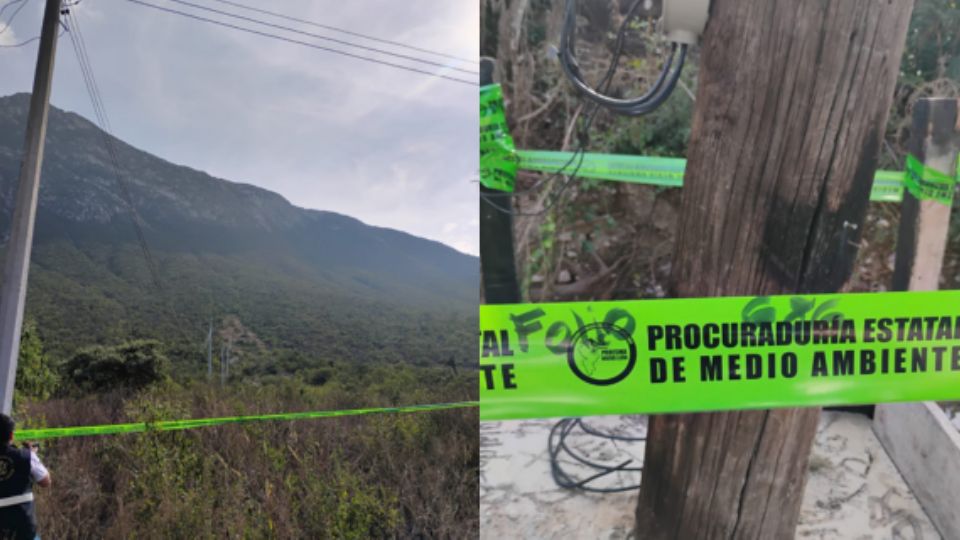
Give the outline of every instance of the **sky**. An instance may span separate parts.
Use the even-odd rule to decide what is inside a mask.
[[[473,256],[480,250],[476,181],[478,168],[477,87],[367,62],[206,23],[121,0],[82,0],[71,9],[78,20],[115,137],[169,161],[199,169],[219,178],[253,184],[279,193],[297,206],[346,214],[373,225],[390,227],[444,243]],[[234,0],[287,15],[469,59],[479,57],[479,12],[476,0],[279,0],[267,3],[256,0]],[[188,0],[194,3],[322,35],[446,63],[440,67],[419,64],[213,14],[167,0],[143,0],[150,3],[269,32],[473,81],[478,77],[449,69],[453,66],[475,71],[478,66],[254,13],[217,0]],[[94,115],[68,35],[59,39],[51,104],[93,120]],[[15,48],[0,48],[0,95],[31,91],[38,43]],[[0,45],[18,44],[39,34],[44,0],[21,0],[28,3],[6,31],[0,22]],[[17,5],[9,6],[0,17],[8,21]]]

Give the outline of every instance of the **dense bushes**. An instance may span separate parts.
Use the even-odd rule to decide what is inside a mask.
[[[169,371],[169,362],[161,351],[161,343],[151,340],[137,340],[113,347],[98,346],[82,349],[67,361],[63,368],[66,381],[79,390],[85,392],[103,392],[116,389],[140,389],[165,379]]]

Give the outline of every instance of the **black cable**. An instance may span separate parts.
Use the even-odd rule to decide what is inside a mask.
[[[458,71],[470,75],[479,76],[478,72],[450,66],[444,63],[389,51],[317,34],[300,30],[286,26],[267,22],[255,18],[239,15],[193,3],[185,0],[167,0],[172,2],[237,19],[314,38],[328,41],[377,53],[434,66]]]
[[[640,442],[645,441],[645,437],[615,435],[601,432],[590,427],[578,418],[564,418],[556,423],[551,429],[548,439],[548,450],[550,462],[551,474],[556,484],[561,488],[578,490],[595,493],[611,493],[633,491],[639,488],[639,484],[615,487],[596,487],[589,485],[595,481],[618,472],[642,472],[642,466],[630,466],[634,459],[628,459],[616,465],[601,463],[590,460],[573,451],[566,443],[566,439],[575,428],[579,428],[585,433],[591,436],[611,441],[630,442]],[[559,459],[562,453],[573,458],[578,462],[597,471],[583,479],[576,479],[569,474],[561,467]]]
[[[4,45],[0,44],[0,48],[14,48],[21,47],[28,44],[39,40],[41,36],[36,36],[20,43],[9,45]],[[58,38],[61,37],[66,30],[65,26],[61,23],[62,28],[60,30],[57,36]]]
[[[63,14],[70,23],[70,27],[65,27],[70,35],[73,46],[99,127],[99,132],[104,146],[108,154],[113,173],[121,192],[121,198],[129,210],[138,242],[144,257],[153,285],[160,294],[161,306],[168,310],[175,327],[181,338],[188,342],[192,341],[190,334],[183,329],[190,326],[184,323],[184,319],[178,310],[169,303],[162,282],[159,277],[159,270],[143,231],[142,219],[135,206],[129,186],[123,174],[114,140],[111,134],[110,122],[94,74],[78,20],[68,8]]]
[[[562,195],[575,179],[580,168],[589,142],[589,131],[599,109],[597,104],[591,103],[585,120],[578,131],[578,147],[567,161],[558,171],[547,177],[543,177],[528,188],[520,191],[497,193],[485,193],[481,191],[481,196],[491,207],[500,212],[522,217],[533,217],[541,215],[549,211],[559,200]],[[516,211],[494,202],[496,198],[512,197],[531,192],[541,185],[552,181],[564,174],[570,165],[579,158],[577,165],[571,173],[567,174],[567,178],[553,197],[544,208],[536,212],[522,212]],[[606,91],[611,83],[621,58],[624,39],[630,17],[626,17],[621,23],[612,60],[598,86]],[[636,0],[631,12],[640,4],[641,0]]]
[[[472,86],[477,86],[477,82],[445,75],[364,56],[307,42],[285,37],[208,18],[138,0],[125,0],[129,2],[169,13],[183,16],[200,21],[241,31],[275,39],[357,59],[439,78]]]
[[[29,2],[29,0],[19,0],[22,2],[13,13],[10,18],[10,19],[5,22],[3,29],[0,29],[0,34],[5,33],[10,27],[18,15],[21,11]],[[14,1],[4,5],[3,8],[0,8],[0,15],[4,9],[18,0],[14,0]]]
[[[576,31],[576,0],[567,0],[565,6],[564,22],[562,28],[559,56],[562,69],[566,76],[585,98],[616,113],[633,116],[646,114],[657,108],[669,97],[679,80],[687,52],[687,45],[672,43],[670,54],[665,61],[659,76],[652,87],[639,97],[624,99],[616,98],[606,95],[603,90],[596,90],[585,82],[577,64],[575,53]],[[635,0],[624,20],[624,26],[636,13],[642,1]],[[623,34],[618,35],[618,51],[622,46]],[[677,67],[670,71],[675,61]]]
[[[228,0],[213,0],[221,3],[280,18],[346,34],[367,39],[378,42],[405,48],[416,51],[435,55],[474,64],[479,64],[479,60],[460,57],[424,48],[413,46],[398,42],[375,37],[368,35],[300,18],[290,16],[242,4]]]
[[[155,287],[159,290],[163,290],[156,264],[146,240],[143,230],[141,217],[135,206],[127,183],[121,172],[121,168],[114,144],[108,132],[112,131],[110,125],[95,78],[79,25],[72,13],[68,10],[65,15],[69,22],[72,29],[69,33],[81,71],[97,120],[101,127],[99,131],[108,154],[116,181],[121,190],[121,196],[130,211],[138,242],[147,264],[147,268]]]
[[[25,0],[11,0],[1,6],[0,7],[0,16],[2,16],[3,12],[10,6],[17,3],[24,1]]]

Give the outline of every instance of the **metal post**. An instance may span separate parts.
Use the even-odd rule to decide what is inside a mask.
[[[9,414],[12,408],[28,274],[47,122],[61,4],[61,0],[47,0],[42,25],[39,49],[17,190],[10,235],[4,263],[3,281],[0,287],[0,388],[2,403],[2,412]]]
[[[207,343],[207,376],[208,380],[212,380],[212,320],[209,324]]]

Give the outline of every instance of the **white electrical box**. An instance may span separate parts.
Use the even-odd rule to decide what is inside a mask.
[[[668,41],[684,44],[696,44],[705,26],[709,13],[710,0],[663,0],[662,17],[663,31]]]

